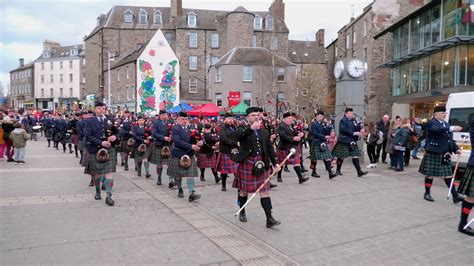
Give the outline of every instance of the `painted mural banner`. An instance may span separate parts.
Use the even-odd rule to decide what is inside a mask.
[[[179,103],[179,61],[176,55],[168,43],[161,30],[158,30],[146,46],[139,58],[137,60],[137,106],[136,104],[137,113],[153,113],[163,109],[169,110]]]

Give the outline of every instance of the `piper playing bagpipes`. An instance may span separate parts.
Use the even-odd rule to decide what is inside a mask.
[[[146,164],[145,165],[146,178],[152,177],[149,173],[149,164],[147,158],[147,154],[152,139],[151,134],[151,128],[145,127],[145,120],[142,116],[138,117],[137,125],[133,129],[132,135],[135,142],[134,145],[132,155],[135,161],[137,173],[137,176],[141,176],[142,170],[142,163]]]
[[[216,170],[215,172],[216,160],[216,156],[215,152],[218,148],[217,144],[218,140],[218,136],[216,134],[212,134],[212,128],[210,124],[205,124],[202,130],[200,140],[202,140],[203,144],[199,152],[196,153],[197,161],[197,166],[200,170],[200,180],[205,182],[205,169],[210,168],[215,178],[217,184],[219,180]]]
[[[152,135],[154,142],[152,146],[152,152],[149,158],[149,162],[156,165],[157,179],[157,185],[162,185],[162,178],[163,166],[168,165],[169,163],[169,158],[171,153],[170,148],[172,141],[171,134],[172,124],[168,122],[168,113],[164,110],[159,110],[159,118],[153,122],[152,129]],[[172,178],[169,178],[170,189],[174,186]]]
[[[317,160],[322,160],[329,175],[330,180],[331,179],[338,176],[332,172],[331,167],[332,155],[329,149],[327,141],[330,137],[330,135],[332,128],[328,126],[323,122],[325,117],[325,113],[319,110],[315,115],[315,119],[311,125],[310,133],[312,137],[311,146],[311,160],[312,176],[318,178],[321,176],[316,173]]]

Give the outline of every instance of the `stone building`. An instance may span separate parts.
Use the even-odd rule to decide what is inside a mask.
[[[43,42],[43,53],[34,63],[34,87],[35,103],[37,108],[42,109],[54,110],[58,108],[63,111],[71,111],[73,106],[79,104],[79,100],[82,94],[81,90],[81,86],[84,82],[81,70],[84,63],[84,52],[81,45],[62,46],[58,43],[47,40]]]
[[[191,102],[200,103],[209,101],[211,97],[208,93],[209,81],[209,67],[236,46],[263,47],[272,50],[277,54],[283,57],[287,57],[288,29],[284,21],[284,4],[282,0],[275,0],[267,12],[257,12],[247,11],[244,7],[239,7],[233,11],[219,11],[182,8],[182,0],[171,0],[171,7],[152,7],[114,6],[107,14],[99,16],[97,20],[97,26],[84,39],[87,58],[87,64],[85,68],[87,92],[103,97],[106,93],[104,79],[104,74],[107,68],[109,52],[115,56],[114,61],[119,61],[128,56],[141,46],[149,41],[158,28],[160,28],[180,61],[180,91],[181,99]]]
[[[295,95],[295,109],[306,117],[311,117],[318,108],[330,113],[334,111],[334,90],[327,86],[328,76],[328,69],[326,55],[326,51],[324,45],[324,29],[319,29],[315,36],[315,41],[303,41],[289,40],[288,49],[288,57],[291,62],[296,64],[298,69],[297,73],[296,86],[293,91]]]
[[[296,87],[296,78],[297,66],[288,60],[265,48],[261,47],[235,47],[210,67],[210,81],[209,91],[211,99],[217,105],[225,108],[229,107],[228,97],[232,94],[240,95],[240,100],[245,102],[248,106],[255,105],[259,105],[264,107],[266,111],[274,113],[277,102],[284,104],[296,102],[296,94],[293,92]]]
[[[34,65],[35,64],[31,63],[24,65],[24,59],[20,58],[18,67],[10,72],[10,84],[9,105],[17,110],[22,108],[26,109],[34,106]]]
[[[332,89],[335,85],[335,79],[333,75],[334,62],[348,58],[357,58],[361,59],[367,63],[367,68],[364,81],[364,96],[365,112],[364,116],[366,121],[372,121],[379,118],[384,114],[391,114],[390,89],[389,83],[390,77],[390,73],[389,69],[378,67],[391,57],[391,49],[392,45],[390,37],[374,39],[374,36],[382,30],[413,11],[423,6],[424,0],[377,0],[364,8],[363,13],[356,18],[351,18],[350,22],[339,30],[337,40],[333,41],[327,48],[328,56],[328,73],[331,73],[328,84]]]

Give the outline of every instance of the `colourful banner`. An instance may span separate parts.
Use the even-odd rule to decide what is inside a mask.
[[[231,108],[239,104],[240,102],[240,92],[236,91],[231,91],[229,92],[228,101],[228,108]]]

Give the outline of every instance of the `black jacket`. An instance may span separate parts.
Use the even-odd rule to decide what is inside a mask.
[[[390,126],[390,122],[389,122],[386,124],[383,123],[383,120],[379,120],[376,125],[376,128],[379,130],[383,132],[384,141],[385,140],[387,140],[389,130]]]
[[[223,125],[220,130],[219,133],[220,142],[219,145],[219,152],[223,153],[224,154],[230,154],[232,149],[236,148],[238,143],[236,140],[236,135],[235,137],[236,132],[236,128],[232,126],[227,125]]]
[[[244,126],[246,127],[241,127],[237,128],[236,134],[236,140],[240,141],[240,147],[239,149],[238,160],[236,160],[241,162],[248,158],[254,148],[252,144],[252,139],[254,135],[254,131],[248,126]],[[260,129],[259,131],[262,150],[262,159],[265,165],[268,170],[271,162],[273,166],[277,164],[275,151],[272,144],[270,140],[270,134],[268,130],[264,129]]]
[[[278,128],[278,133],[280,141],[279,142],[278,149],[287,151],[288,150],[292,147],[296,146],[299,142],[297,141],[293,141],[293,138],[297,135],[295,131],[289,126],[282,122]]]

